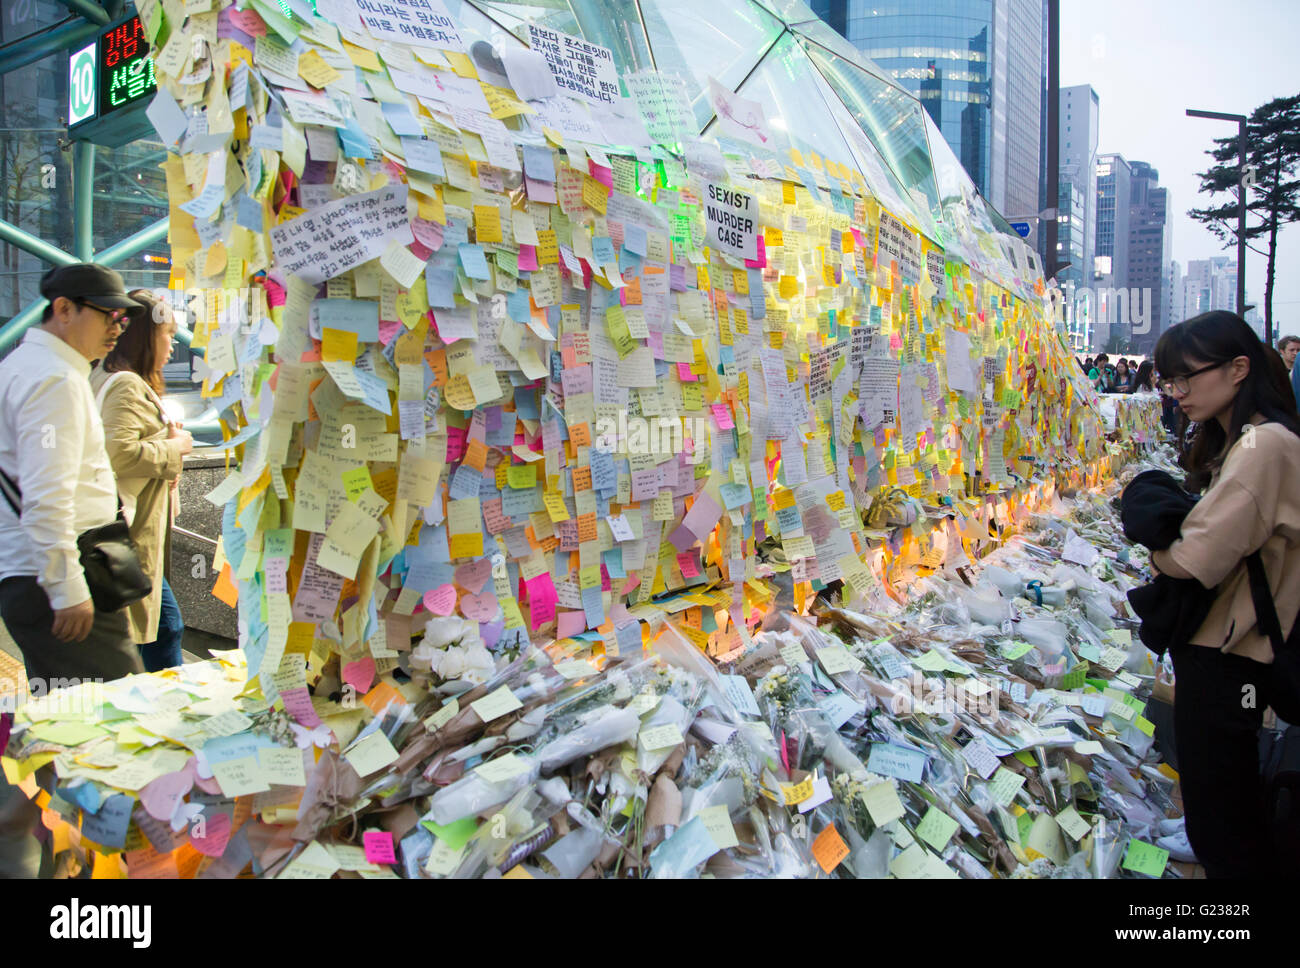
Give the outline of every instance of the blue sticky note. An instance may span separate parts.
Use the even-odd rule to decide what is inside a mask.
[[[457,246],[460,263],[469,278],[480,280],[491,280],[491,274],[483,248],[479,244],[463,243]]]
[[[525,145],[523,149],[523,159],[525,174],[532,180],[550,183],[554,183],[556,179],[553,153],[548,147]]]
[[[616,637],[620,651],[629,654],[634,654],[641,651],[642,645],[640,623],[635,621],[616,628]]]
[[[540,419],[540,411],[537,401],[537,392],[535,388],[529,387],[522,387],[515,390],[514,399],[517,417],[521,419],[536,420]]]
[[[510,319],[518,323],[526,325],[530,319],[531,312],[530,308],[529,291],[521,288],[510,293],[507,298],[507,313]]]
[[[619,546],[602,553],[602,561],[611,579],[621,580],[626,578],[626,572],[622,563],[622,550]],[[705,615],[712,614],[706,610]]]
[[[647,233],[644,227],[636,225],[624,225],[624,248],[631,252],[643,257],[647,255]]]
[[[617,490],[617,473],[613,457],[610,453],[593,449],[590,453],[590,463],[593,488],[598,491],[611,492]]]
[[[424,133],[422,127],[407,104],[403,103],[381,103],[381,109],[385,119],[394,133],[400,136],[415,136],[422,139]]]
[[[82,780],[76,780],[75,785],[59,786],[55,790],[58,796],[90,813],[94,813],[99,810],[103,801],[98,788],[92,783]]]
[[[603,624],[605,618],[601,590],[600,586],[583,589],[581,594],[583,607],[588,627],[596,627]]]
[[[707,860],[720,849],[700,817],[696,816],[678,829],[671,837],[655,848],[649,858],[653,876],[657,879],[678,879],[684,877]]]
[[[263,209],[262,204],[245,193],[241,192],[238,198],[236,217],[237,223],[241,226],[260,234],[263,230]]]
[[[921,782],[927,758],[923,752],[887,743],[873,743],[867,765],[867,770],[882,776],[891,776],[911,782]]]
[[[502,513],[513,520],[520,520],[532,513],[544,509],[540,493],[536,487],[517,490],[507,487],[500,492],[502,500]]]
[[[97,844],[109,848],[124,848],[131,817],[132,809],[135,801],[133,797],[123,794],[116,794],[107,798],[96,812],[83,811],[82,835]]]
[[[336,298],[316,299],[311,308],[321,327],[356,333],[359,342],[376,342],[379,338],[379,304],[372,300],[357,300]]]
[[[445,170],[438,142],[416,137],[402,137],[400,140],[408,169],[409,168],[439,177],[445,177]]]
[[[425,274],[427,299],[432,309],[450,309],[455,307],[455,269],[441,268],[435,268],[434,260],[430,260],[427,264]]]
[[[603,265],[612,263],[616,263],[616,256],[612,240],[604,236],[598,236],[592,239],[592,248],[594,257],[598,264]]]
[[[451,499],[458,500],[478,496],[483,475],[476,469],[466,464],[462,464],[456,468],[449,484],[449,495]]]
[[[348,158],[374,160],[375,156],[374,149],[370,138],[355,119],[347,119],[345,125],[337,130],[341,145],[342,153]]]

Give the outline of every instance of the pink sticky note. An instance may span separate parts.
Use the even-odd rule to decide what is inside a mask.
[[[760,234],[757,238],[757,258],[753,260],[745,260],[744,264],[748,268],[766,268],[767,264],[764,236]]]
[[[482,623],[492,621],[497,615],[499,607],[495,594],[490,590],[479,594],[465,594],[461,596],[458,604],[461,612],[465,617]]]
[[[586,629],[586,622],[585,613],[581,611],[563,611],[558,614],[557,638],[565,638],[580,634]]]
[[[403,331],[403,324],[398,320],[380,320],[378,329],[379,335],[379,340],[383,345],[387,346],[399,332]]]
[[[375,675],[375,665],[372,657],[366,657],[344,665],[342,672],[344,682],[352,686],[358,694],[363,694],[369,691]]]
[[[678,362],[677,365],[679,379],[685,382],[698,382],[698,376],[691,371],[690,364]]]
[[[287,690],[281,691],[280,697],[285,707],[286,712],[300,725],[307,728],[313,728],[322,724],[311,701],[311,696],[305,686]]]
[[[426,592],[423,597],[424,606],[434,614],[441,616],[449,616],[455,608],[457,596],[454,586],[450,584],[443,584],[437,588]]]
[[[533,202],[555,204],[558,199],[554,183],[535,180],[525,175],[525,185],[528,198]]]
[[[176,806],[193,786],[195,777],[194,770],[195,761],[191,758],[184,768],[157,778],[145,785],[139,792],[141,804],[149,815],[160,821],[169,821],[175,812]]]
[[[258,14],[251,9],[241,10],[231,8],[222,12],[229,15],[230,22],[241,31],[253,37],[266,36],[267,32],[266,24]]]
[[[734,428],[734,423],[729,409],[726,404],[718,403],[709,405],[713,414],[719,430],[728,430]]]
[[[276,282],[269,277],[264,279],[263,283],[269,308],[275,308],[285,304],[287,297],[286,290]]]
[[[476,561],[458,566],[455,571],[455,581],[464,588],[476,594],[480,592],[491,574],[491,563],[489,559],[483,558]]]
[[[536,254],[536,247],[530,244],[519,243],[518,269],[528,271],[535,271],[539,269]]]
[[[203,816],[201,828],[198,820],[191,828],[190,842],[197,851],[209,857],[220,857],[224,852],[231,835],[231,816],[222,812]],[[202,830],[203,836],[197,836],[194,830]]]
[[[444,240],[444,231],[443,227],[434,222],[417,218],[411,221],[412,232],[416,240],[426,248],[432,251],[440,250]]]
[[[589,158],[588,161],[588,168],[590,175],[596,179],[608,188],[612,190],[613,186],[613,178],[612,169],[597,164],[594,160]]]
[[[393,836],[390,832],[370,830],[363,833],[363,844],[367,861],[372,864],[394,864],[397,860],[394,847]]]
[[[555,619],[558,597],[550,573],[545,572],[525,582],[530,609],[530,626],[534,631],[542,625]]]
[[[690,510],[683,519],[683,524],[698,540],[703,541],[720,519],[723,509],[707,492],[701,492],[696,498]]]
[[[676,559],[679,567],[684,578],[689,579],[696,577],[700,574],[693,552],[687,551],[676,554]]]

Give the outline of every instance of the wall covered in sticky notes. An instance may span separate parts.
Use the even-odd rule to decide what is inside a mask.
[[[737,35],[725,51],[678,51],[701,91],[712,73],[789,124],[775,129],[759,117],[742,143],[715,129],[702,136],[690,84],[644,69],[637,50],[601,48],[602,26],[577,23],[620,78],[597,96],[567,97],[568,85],[512,94],[506,79],[464,52],[475,42],[522,46],[530,32],[506,35],[470,3],[459,4],[456,29],[402,39],[363,23],[351,2],[329,3],[330,20],[253,1],[236,19],[231,0],[214,0],[202,14],[150,17],[150,42],[196,53],[157,63],[162,115],[187,121],[166,131],[175,285],[195,292],[195,346],[209,346],[203,392],[222,413],[239,466],[211,499],[224,507],[222,593],[237,602],[250,675],[275,674],[290,637],[347,666],[369,656],[381,674],[435,621],[440,643],[471,643],[499,660],[562,634],[614,653],[642,645],[640,625],[692,608],[693,641],[707,653],[735,655],[776,595],[764,578],[789,568],[804,598],[841,579],[848,597],[894,594],[903,572],[963,554],[1062,483],[1085,481],[1108,455],[1096,400],[1052,321],[1041,275],[1020,240],[1004,235],[963,174],[937,158],[896,173],[891,132],[863,127],[830,105],[853,100],[834,85],[861,68],[845,60],[834,80],[799,28],[775,46],[796,81],[769,85],[769,70],[732,71],[770,43]],[[468,660],[457,673],[482,680],[492,668]],[[1131,433],[1149,421],[1124,410],[1117,422]],[[673,4],[678,28],[706,14]],[[228,217],[253,205],[268,215],[258,222]],[[629,21],[657,3],[626,4]],[[651,25],[647,43],[671,43]],[[806,93],[795,113],[782,99]]]

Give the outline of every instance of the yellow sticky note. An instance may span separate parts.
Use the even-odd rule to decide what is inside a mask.
[[[494,205],[473,205],[476,236],[476,241],[480,243],[497,243],[502,242],[502,229],[499,209]]]
[[[398,757],[398,752],[382,732],[376,731],[363,739],[344,755],[347,760],[362,778],[367,777],[394,762]]]
[[[543,502],[552,522],[557,523],[568,520],[570,517],[562,495],[555,492],[548,492],[543,495]]]
[[[471,707],[484,723],[490,722],[523,706],[507,685],[502,687],[472,703]]]
[[[357,356],[358,338],[356,333],[345,330],[339,330],[326,327],[322,331],[322,360],[328,362],[333,361],[354,362]]]
[[[298,58],[298,72],[313,88],[322,89],[342,76],[337,70],[324,60],[322,56],[315,50],[310,50]]]

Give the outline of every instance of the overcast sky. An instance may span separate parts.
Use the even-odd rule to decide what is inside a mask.
[[[1170,188],[1174,212],[1173,256],[1186,271],[1187,261],[1228,253],[1204,227],[1184,214],[1192,207],[1205,207],[1209,196],[1198,195],[1198,175],[1212,163],[1204,153],[1214,138],[1237,133],[1233,123],[1185,117],[1186,108],[1246,114],[1272,98],[1300,93],[1300,60],[1295,53],[1300,34],[1300,2],[1289,0],[1061,0],[1061,87],[1090,83],[1100,99],[1099,151],[1149,163],[1158,169],[1161,185]],[[1275,324],[1285,333],[1300,333],[1300,224],[1280,232],[1273,308]],[[1263,316],[1266,257],[1247,251],[1247,296]]]

